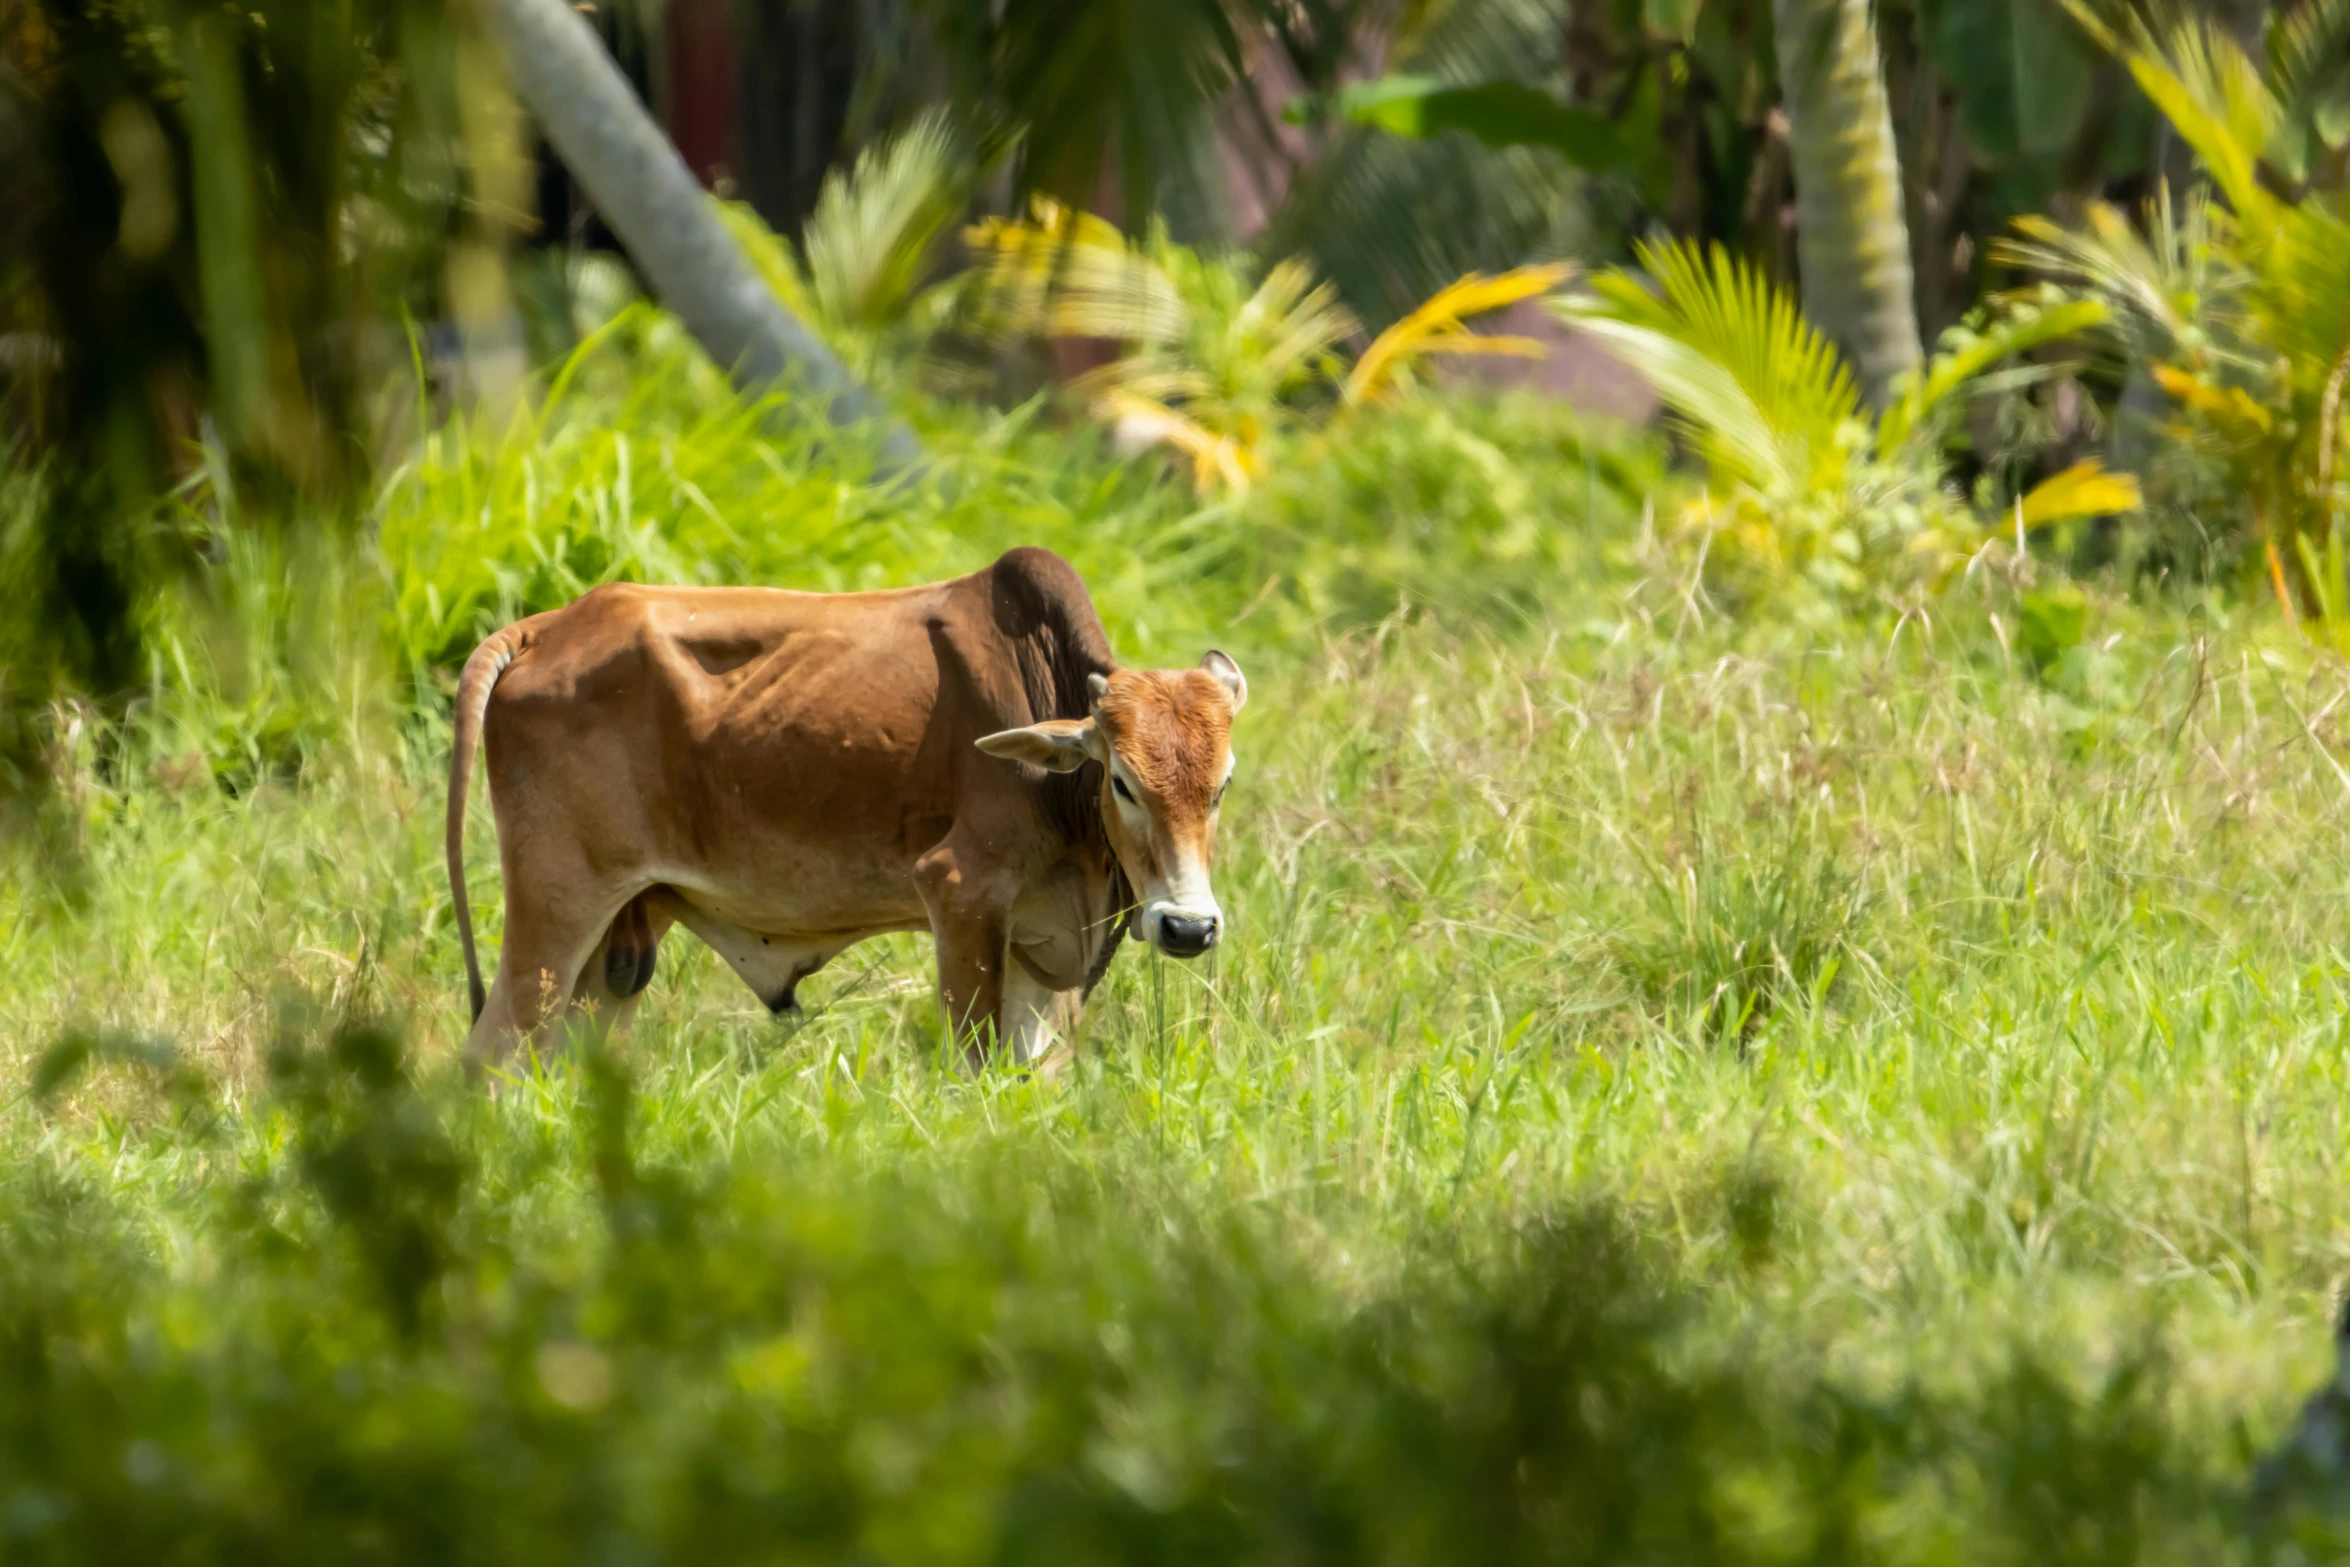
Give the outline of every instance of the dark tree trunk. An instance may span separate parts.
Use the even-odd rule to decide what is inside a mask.
[[[741,43],[737,80],[737,181],[744,197],[778,233],[795,234],[813,211],[825,174],[860,134],[876,128],[851,124],[859,89],[883,41],[888,8],[871,0],[743,0],[735,6]]]

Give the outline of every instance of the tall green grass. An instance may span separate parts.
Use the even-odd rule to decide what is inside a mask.
[[[1258,494],[1208,512],[1042,429],[968,426],[938,473],[880,499],[712,398],[615,384],[566,425],[448,435],[387,488],[379,563],[349,567],[405,683],[353,683],[291,766],[238,772],[188,736],[227,688],[201,667],[66,766],[85,835],[82,903],[62,910],[19,879],[0,912],[0,1069],[28,1086],[0,1115],[0,1530],[11,1560],[80,1559],[103,1546],[167,1557],[1432,1560],[2014,1562],[2254,1559],[2244,1475],[2328,1365],[2324,1322],[2350,1246],[2344,1182],[2343,724],[2350,668],[2202,606],[2089,595],[2045,659],[2017,636],[2043,592],[1980,572],[1924,611],[1803,629],[1721,621],[1637,529],[1655,459],[1522,406],[1429,401],[1294,454]],[[806,1021],[782,1026],[682,936],[619,1050],[520,1073],[487,1097],[453,1080],[463,989],[436,856],[445,735],[432,675],[484,625],[615,573],[836,585],[943,575],[1025,538],[1078,560],[1129,657],[1189,661],[1210,633],[1252,676],[1218,879],[1234,940],[1200,967],[1121,957],[1062,1080],[943,1070],[924,943],[862,947],[809,984]],[[497,940],[494,855],[476,835],[473,897]],[[238,564],[218,603],[269,578]]]

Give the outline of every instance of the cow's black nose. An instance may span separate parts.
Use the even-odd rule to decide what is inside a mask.
[[[1215,944],[1219,933],[1219,921],[1214,918],[1167,915],[1160,920],[1159,943],[1162,951],[1172,957],[1189,958],[1199,956]]]

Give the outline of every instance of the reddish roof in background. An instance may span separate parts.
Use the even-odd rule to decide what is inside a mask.
[[[707,187],[732,168],[736,155],[736,105],[739,77],[738,48],[727,0],[670,0],[664,9],[666,72],[662,105],[669,132],[688,166]]]

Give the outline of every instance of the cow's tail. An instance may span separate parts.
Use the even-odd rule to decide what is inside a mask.
[[[528,643],[521,622],[494,633],[475,650],[463,668],[455,698],[445,846],[456,923],[464,953],[472,1015],[478,1021],[487,998],[478,962],[464,870],[463,845],[471,774],[490,698],[497,680]]]

